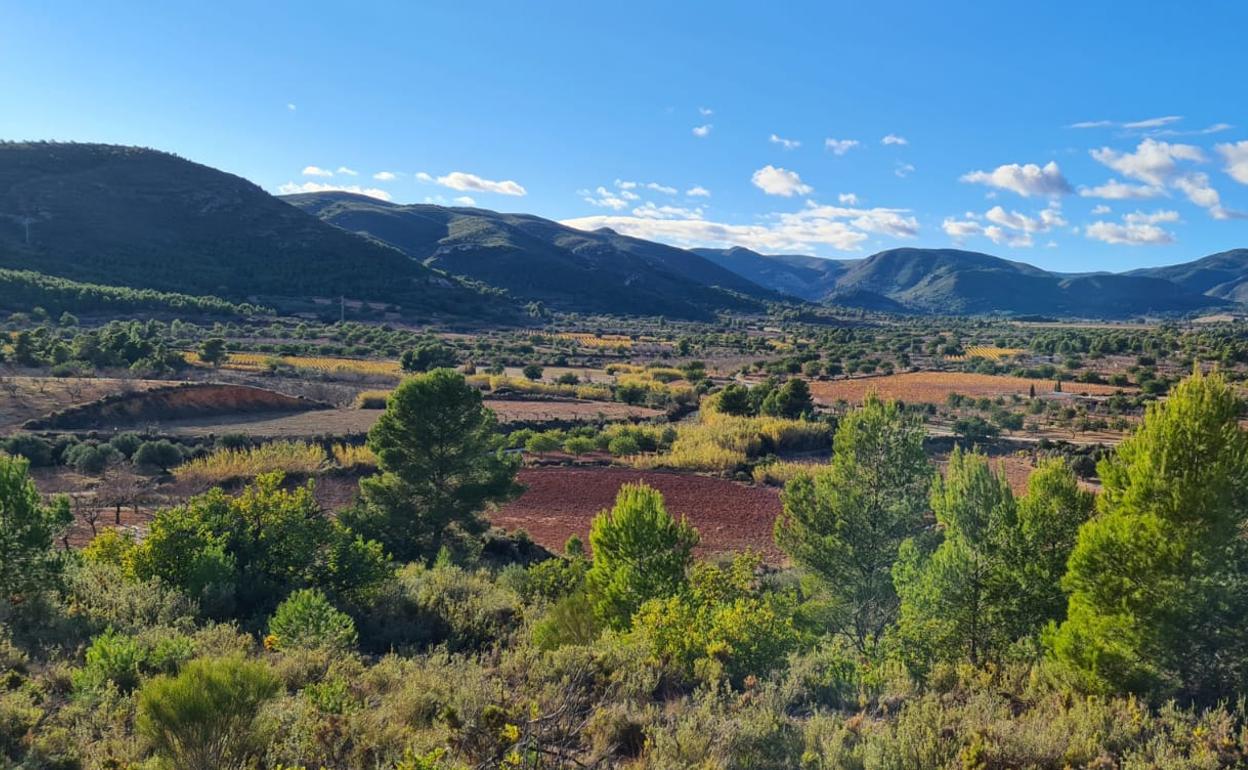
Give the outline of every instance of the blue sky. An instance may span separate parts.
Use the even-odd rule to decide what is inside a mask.
[[[469,3],[18,3],[0,3],[0,138],[115,142],[155,147],[247,177],[272,192],[328,186],[358,189],[399,202],[432,202],[525,212],[685,245],[743,245],[764,251],[856,258],[893,246],[963,246],[1059,270],[1121,269],[1183,261],[1248,242],[1248,87],[1242,50],[1248,5],[1135,3],[682,3],[488,2]]]

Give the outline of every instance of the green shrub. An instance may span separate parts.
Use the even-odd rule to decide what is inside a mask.
[[[371,651],[385,652],[393,648],[410,649],[442,644],[452,651],[482,649],[507,638],[518,625],[523,601],[515,591],[493,581],[488,572],[467,570],[442,562],[430,567],[412,563],[399,570],[395,580],[386,585],[360,621],[361,645]]]
[[[139,691],[135,723],[136,731],[150,743],[157,754],[180,770],[215,770],[243,765],[262,743],[256,723],[260,707],[279,692],[279,680],[264,664],[239,658],[192,660],[175,676],[160,676],[146,683]]]
[[[142,443],[133,454],[133,461],[135,465],[148,467],[166,471],[182,462],[183,455],[179,447],[165,439],[155,441],[147,441]]]
[[[276,638],[271,642],[281,649],[306,648],[326,648],[338,650],[352,649],[359,640],[354,623],[349,616],[335,608],[319,590],[305,589],[293,593],[278,606],[269,622],[269,635]]]
[[[574,436],[569,438],[564,442],[563,449],[569,453],[578,456],[594,451],[596,445],[593,439],[581,436]]]
[[[108,444],[95,444],[81,443],[72,447],[66,452],[65,459],[66,463],[79,473],[90,474],[97,474],[103,472],[108,465],[121,460],[121,453]]]
[[[614,456],[627,456],[636,454],[641,451],[639,443],[633,436],[625,434],[611,439],[606,449]]]
[[[548,650],[567,645],[589,645],[600,636],[603,627],[594,614],[592,602],[584,591],[577,591],[558,600],[534,626],[532,636],[533,643],[540,649]]]
[[[29,461],[31,467],[45,467],[55,464],[55,459],[53,445],[41,437],[29,434],[20,434],[4,440],[3,445],[4,451],[11,455],[23,457]]]
[[[562,433],[558,431],[547,431],[530,436],[525,443],[525,450],[531,453],[538,453],[551,452],[560,448],[562,441]]]
[[[94,639],[87,650],[84,667],[74,675],[74,687],[80,691],[96,689],[110,682],[125,693],[138,686],[140,679],[140,667],[144,660],[144,652],[135,637],[117,633],[110,628]]]
[[[137,433],[131,432],[125,432],[117,435],[111,438],[108,443],[124,457],[129,460],[135,452],[142,445],[143,440]]]

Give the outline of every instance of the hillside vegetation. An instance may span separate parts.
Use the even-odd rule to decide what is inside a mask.
[[[475,208],[449,208],[431,205],[398,205],[358,195],[336,192],[289,195],[282,199],[337,226],[393,246],[409,256],[457,275],[464,275],[507,290],[518,297],[569,310],[698,318],[708,318],[716,310],[761,310],[761,300],[775,300],[777,295],[693,252],[606,231],[585,232],[531,215],[499,213]]]
[[[410,314],[441,312],[456,315],[500,309],[500,299],[430,270],[397,251],[351,235],[280,201],[245,179],[154,150],[106,144],[0,143],[0,266],[43,273],[78,281],[272,303],[282,299],[306,304],[311,297],[348,298],[393,304]]]

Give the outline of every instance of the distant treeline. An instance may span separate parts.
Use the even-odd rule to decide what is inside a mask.
[[[247,303],[235,303],[213,296],[202,296],[74,281],[32,271],[0,269],[0,307],[26,311],[39,307],[51,313],[70,312],[74,313],[134,310],[151,310],[214,315],[249,316],[272,313],[271,309]]]

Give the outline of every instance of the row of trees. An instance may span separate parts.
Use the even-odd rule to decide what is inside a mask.
[[[943,475],[934,474],[923,452],[921,423],[892,405],[873,399],[841,421],[829,467],[789,482],[784,492],[784,512],[775,525],[777,542],[800,566],[820,577],[835,606],[831,630],[849,639],[864,655],[897,654],[920,676],[936,661],[999,662],[1041,647],[1079,689],[1099,693],[1130,692],[1208,702],[1243,691],[1248,640],[1248,545],[1248,433],[1239,424],[1244,404],[1223,377],[1195,372],[1162,403],[1151,406],[1141,428],[1098,466],[1104,491],[1097,497],[1081,488],[1073,472],[1058,459],[1043,464],[1030,477],[1026,494],[1016,498],[1005,478],[983,455],[955,450]]]

